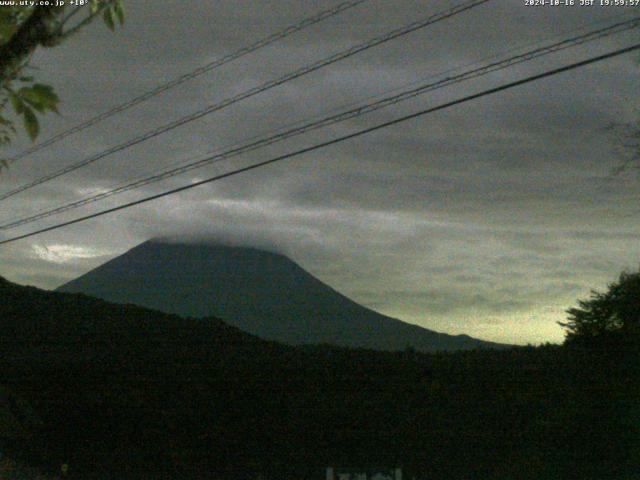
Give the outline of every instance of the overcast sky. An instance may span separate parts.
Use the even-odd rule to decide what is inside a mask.
[[[447,333],[464,333],[483,339],[515,343],[561,342],[564,311],[594,289],[603,289],[623,269],[636,269],[640,261],[640,179],[634,174],[610,175],[623,158],[607,126],[637,120],[639,64],[637,52],[464,104],[293,159],[93,220],[0,247],[0,275],[19,283],[54,288],[152,237],[172,235],[203,238],[274,248],[286,254],[323,281],[362,304],[396,318]],[[522,0],[496,0],[281,86],[4,201],[0,206],[0,222],[72,201],[207,153],[267,135],[285,126],[308,120],[443,76],[443,72],[502,57],[640,14],[640,7],[530,7]],[[338,2],[302,0],[126,0],[127,22],[113,34],[98,22],[60,47],[38,52],[33,59],[36,77],[54,85],[61,98],[61,116],[44,117],[40,140]],[[0,177],[1,193],[137,135],[360,42],[461,2],[424,0],[371,0],[360,6],[187,83],[18,162]],[[637,42],[640,36],[636,30],[437,91],[391,108],[92,205],[1,234],[6,238],[258,161],[503,83]],[[17,153],[29,143],[21,136],[7,153]]]

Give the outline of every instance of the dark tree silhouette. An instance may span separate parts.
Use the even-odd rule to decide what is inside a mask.
[[[183,318],[131,305],[117,305],[83,295],[49,292],[13,284],[0,277],[0,448],[5,458],[55,476],[64,462],[69,465],[68,478],[167,479],[186,480],[256,478],[287,480],[322,478],[328,465],[362,468],[401,466],[407,478],[442,480],[467,478],[494,480],[509,478],[521,480],[636,479],[640,442],[640,349],[597,348],[591,349],[555,346],[435,353],[378,351],[314,345],[294,347],[261,340],[213,318]]]
[[[568,316],[568,322],[559,322],[566,330],[566,339],[567,343],[576,342],[589,343],[602,341],[604,339],[622,339],[636,342],[640,336],[640,271],[635,273],[624,272],[620,274],[619,279],[608,286],[608,290],[604,294],[593,290],[588,300],[578,300],[579,307],[567,310]]]

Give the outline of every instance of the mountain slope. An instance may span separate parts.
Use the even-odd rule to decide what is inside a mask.
[[[63,292],[80,292],[118,303],[130,303],[184,316],[198,317],[215,316],[236,327],[263,338],[295,345],[317,343],[388,350],[401,350],[410,347],[425,351],[469,349],[479,347],[496,347],[500,345],[476,340],[464,335],[456,336],[441,334],[385,316],[359,305],[318,280],[285,256],[251,248],[168,243],[150,240],[57,289]]]
[[[157,354],[167,351],[177,355],[191,355],[194,346],[206,344],[209,349],[234,348],[252,349],[266,342],[228,325],[216,318],[192,319],[143,308],[138,306],[115,304],[80,294],[69,294],[45,291],[32,287],[22,287],[0,278],[0,299],[3,303],[0,309],[0,328],[2,332],[2,359],[11,361],[29,356],[31,361],[46,364],[51,358],[57,361],[82,362],[98,361],[102,358],[113,357],[119,362],[138,363],[141,352]]]

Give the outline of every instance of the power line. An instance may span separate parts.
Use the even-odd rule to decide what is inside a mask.
[[[84,167],[112,154],[123,150],[210,114],[275,87],[303,76],[391,40],[401,37],[420,29],[444,20],[492,0],[471,0],[444,11],[414,22],[333,55],[287,74],[277,79],[270,81],[188,115],[150,131],[74,164],[68,166],[0,195],[0,201],[4,200],[39,185]]]
[[[578,45],[604,38],[640,26],[640,16],[621,22],[522,53],[455,75],[402,92],[396,95],[391,96],[350,109],[292,129],[287,130],[229,150],[134,181],[101,193],[26,217],[11,221],[0,225],[0,230],[15,228],[113,196],[193,170],[215,162],[221,161],[315,130],[370,113],[407,100],[431,91],[475,78]]]
[[[401,102],[430,91],[483,75],[571,47],[618,33],[637,27],[640,21],[640,16],[636,18],[568,39],[496,62],[429,84],[362,106],[295,128],[225,152],[154,175],[131,182],[126,183],[113,189],[52,209],[43,211],[31,216],[0,225],[0,229],[14,228],[44,218],[101,200],[105,198],[137,188],[202,167],[213,162],[223,160],[320,128],[381,109],[393,104]]]
[[[0,241],[0,245],[6,244],[98,217],[128,208],[216,181],[262,167],[352,139],[385,128],[438,111],[529,83],[582,67],[634,51],[640,50],[640,42],[631,46],[561,67],[505,84],[451,101],[437,106],[426,109],[346,135],[254,164],[208,178],[191,184],[176,188],[91,214],[25,234]]]
[[[8,159],[10,163],[14,162],[58,142],[71,135],[84,130],[102,121],[148,100],[164,92],[244,56],[256,51],[302,30],[357,6],[370,0],[354,0],[340,3],[332,8],[323,11],[310,17],[306,18],[271,35],[239,49],[203,66],[197,68],[157,87],[89,119],[53,136],[44,141],[21,152]]]
[[[110,196],[126,191],[131,184],[145,179],[152,172],[147,169],[148,173],[133,180],[124,181],[97,195],[91,195],[84,198],[56,208],[54,212],[46,208],[42,208],[34,215],[57,213],[71,209],[84,204],[99,200],[106,196]],[[470,67],[480,65],[487,61],[499,58],[501,54],[493,54],[476,61],[435,73],[401,86],[386,90],[375,95],[371,95],[360,99],[372,101],[386,94],[401,91],[408,87],[413,87],[428,79],[440,78],[446,75],[459,71],[464,67]],[[184,166],[199,159],[204,155],[216,154],[223,151],[221,147],[198,155],[192,155],[173,164],[177,167]],[[273,135],[277,132],[282,132],[308,122],[308,120],[297,120],[269,132],[269,135]],[[240,142],[224,147],[231,149],[243,145],[243,142],[249,142],[261,138],[261,135],[254,135]],[[345,108],[351,108],[359,104],[356,102],[351,102],[332,109],[328,113],[340,112]],[[32,217],[25,219],[20,216],[15,216],[0,227],[13,228],[13,223],[17,221],[31,219]],[[500,53],[506,54],[519,51],[526,45],[521,44],[516,47],[511,47]],[[628,17],[626,15],[621,14],[608,18],[612,20]],[[602,25],[607,22],[600,21],[596,22],[591,22],[590,25]],[[536,46],[543,45],[544,41],[536,41],[531,45]],[[554,35],[554,39],[564,38],[563,35]],[[570,31],[585,31],[584,27]],[[316,118],[323,118],[319,114]],[[612,28],[619,24],[614,24]]]

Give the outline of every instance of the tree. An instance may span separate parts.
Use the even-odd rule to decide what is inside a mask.
[[[637,342],[640,337],[640,271],[632,273],[626,272],[621,273],[617,281],[610,284],[607,291],[603,293],[592,291],[589,300],[578,300],[579,307],[567,310],[568,316],[568,322],[557,322],[566,329],[566,342],[592,343],[610,340],[620,340]]]
[[[37,82],[32,76],[28,76],[23,73],[29,66],[30,57],[38,47],[50,48],[58,45],[90,23],[98,16],[102,16],[107,26],[114,31],[116,22],[124,23],[124,12],[121,0],[87,0],[78,4],[87,4],[87,8],[71,4],[67,1],[60,6],[54,6],[55,2],[46,2],[53,5],[33,6],[25,6],[16,1],[16,6],[0,6],[0,145],[7,145],[16,131],[13,121],[6,114],[7,105],[11,105],[16,116],[21,118],[25,129],[31,139],[35,140],[39,131],[38,115],[51,111],[56,112],[59,99],[51,86]],[[83,12],[88,12],[84,18],[77,22],[77,15]],[[7,166],[6,161],[0,164],[0,169]]]

